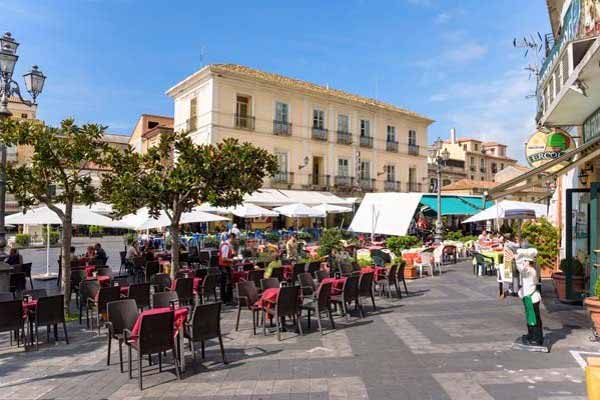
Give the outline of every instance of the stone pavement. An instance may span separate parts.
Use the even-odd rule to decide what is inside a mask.
[[[224,311],[222,326],[229,365],[221,364],[218,348],[213,341],[207,348],[206,359],[194,365],[189,349],[186,355],[187,370],[181,381],[177,381],[171,366],[159,374],[156,365],[150,367],[144,362],[144,392],[138,391],[137,380],[129,380],[127,373],[119,373],[117,351],[112,355],[112,366],[106,366],[106,338],[72,323],[69,327],[72,343],[43,344],[37,352],[8,347],[8,335],[0,334],[0,399],[260,399],[520,399],[585,399],[584,371],[576,361],[577,351],[600,352],[600,344],[589,342],[590,331],[587,318],[582,308],[557,304],[552,296],[551,281],[546,284],[542,319],[553,346],[549,354],[520,352],[509,349],[513,340],[522,334],[525,326],[522,305],[517,298],[497,299],[495,278],[472,276],[469,262],[446,267],[443,277],[428,277],[408,283],[410,297],[390,300],[377,297],[377,311],[366,305],[367,316],[363,320],[354,315],[348,322],[336,317],[337,330],[333,331],[324,323],[326,334],[322,336],[313,330],[300,338],[293,332],[283,333],[283,342],[278,342],[275,335],[252,335],[250,314],[243,315],[239,333],[233,330],[235,313],[230,308]]]

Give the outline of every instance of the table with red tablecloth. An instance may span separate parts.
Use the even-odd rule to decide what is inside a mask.
[[[374,281],[378,281],[380,279],[384,276],[386,272],[386,268],[385,267],[377,266],[369,266],[361,268],[361,275],[362,273],[366,273],[373,272],[374,274]]]
[[[85,279],[88,280],[96,280],[98,281],[100,286],[104,287],[108,287],[110,284],[111,277],[109,276],[101,275],[103,276],[89,277]]]
[[[158,314],[173,311],[170,307],[162,307],[146,310],[139,314],[137,319],[133,327],[131,332],[133,337],[137,337],[140,331],[143,319],[145,316]],[[187,307],[181,307],[174,310],[174,328],[175,334],[183,327],[183,325],[187,318],[189,310]]]
[[[291,280],[293,273],[293,266],[291,265],[283,265],[282,267],[283,271],[283,275],[284,279],[289,280]]]
[[[343,289],[343,286],[346,280],[346,277],[334,278],[336,277],[330,277],[328,278],[324,278],[321,283],[330,283],[332,284],[331,289],[331,294],[333,295],[337,295],[341,293]]]
[[[193,280],[193,290],[195,294],[199,293],[201,284],[202,284],[202,278],[198,277],[194,277]]]
[[[96,267],[92,265],[87,265],[83,268],[85,268],[85,271],[86,275],[88,278],[93,277],[93,273],[96,269]]]
[[[260,297],[254,305],[260,308],[269,308],[273,306],[277,301],[277,297],[281,288],[268,288],[263,291]]]

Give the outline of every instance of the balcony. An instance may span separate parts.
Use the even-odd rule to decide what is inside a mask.
[[[360,146],[362,147],[369,148],[373,148],[373,143],[374,141],[373,137],[367,136],[360,136]]]
[[[273,132],[275,135],[282,136],[291,136],[292,134],[292,124],[288,122],[274,120],[273,123]]]
[[[335,176],[334,181],[334,186],[338,189],[344,189],[349,190],[353,188],[354,180],[355,179],[349,176]]]
[[[352,143],[352,135],[350,132],[342,131],[337,131],[337,143],[340,144],[351,145]]]
[[[328,175],[317,175],[309,174],[308,181],[309,187],[310,187],[315,190],[329,190],[330,186],[330,176]]]
[[[386,144],[386,151],[391,152],[398,152],[398,142],[394,141],[387,141]]]
[[[234,121],[235,127],[239,129],[254,130],[255,128],[255,117],[246,115],[239,114],[235,114],[234,117]]]
[[[375,179],[367,178],[361,178],[359,181],[359,185],[362,191],[364,191],[369,192],[374,190],[375,183]]]
[[[421,183],[414,182],[411,182],[407,183],[407,191],[410,192],[422,192],[422,187]]]
[[[271,179],[271,185],[274,187],[291,187],[293,183],[294,179],[294,174],[290,172],[285,172],[281,171],[283,172],[277,172]]]
[[[418,145],[414,144],[408,144],[408,154],[411,155],[419,155],[420,149]]]
[[[386,180],[385,182],[384,180],[384,190],[387,192],[399,192],[400,190],[400,182],[398,181],[390,181]]]
[[[328,139],[328,130],[324,128],[314,127],[313,125],[312,130],[312,138],[316,140],[325,141],[329,140]]]

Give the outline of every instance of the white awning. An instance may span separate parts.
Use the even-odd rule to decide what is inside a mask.
[[[405,236],[421,200],[422,194],[418,193],[367,193],[361,203],[349,228],[351,231],[363,233]]]
[[[245,197],[244,202],[250,203],[267,207],[275,207],[290,204],[299,203],[311,206],[315,206],[324,203],[338,205],[348,205],[347,200],[337,196],[331,192],[313,191],[291,190],[265,189],[261,189]]]
[[[342,206],[327,204],[326,203],[313,207],[312,208],[320,212],[327,214],[335,214],[353,212],[352,208]]]
[[[503,200],[494,205],[463,221],[462,223],[467,223],[491,220],[500,219],[526,219],[543,217],[547,215],[547,206],[542,204],[505,200]]]
[[[167,215],[162,210],[157,218],[152,217],[148,212],[148,208],[144,207],[139,210],[134,214],[127,215],[120,220],[122,224],[126,225],[131,229],[137,230],[156,229],[162,228],[170,225],[171,223]],[[227,218],[207,213],[199,210],[198,208],[194,208],[192,211],[181,214],[180,224],[222,221],[229,220]]]
[[[300,203],[296,203],[274,208],[274,211],[291,218],[321,218],[325,217],[325,214],[319,211]]]
[[[20,224],[27,225],[62,225],[61,221],[54,211],[45,206],[36,208],[31,209],[23,213],[19,213],[10,215],[5,218],[5,223],[16,225]],[[73,225],[93,225],[105,227],[128,228],[119,221],[111,219],[105,216],[95,213],[84,207],[73,207],[72,220]],[[56,205],[61,209],[64,211],[64,205]]]

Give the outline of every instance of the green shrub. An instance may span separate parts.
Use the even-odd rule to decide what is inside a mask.
[[[312,236],[310,233],[306,232],[298,232],[297,235],[297,239],[299,240],[303,240],[308,242],[312,240]]]
[[[454,241],[461,241],[461,240],[463,237],[463,235],[461,231],[449,231],[444,235],[444,239]]]
[[[270,243],[278,243],[280,238],[278,234],[273,232],[268,232],[264,234],[265,240]]]
[[[31,236],[28,234],[16,234],[15,238],[15,242],[17,246],[22,247],[28,247],[30,244],[31,240]]]
[[[373,263],[371,258],[369,257],[367,258],[361,258],[357,260],[358,263],[361,268],[364,267],[371,266]]]
[[[559,267],[562,272],[566,274],[571,269],[571,275],[576,276],[584,276],[584,267],[582,263],[576,258],[569,259],[571,260],[566,259],[562,259],[560,263],[560,267]]]
[[[339,229],[335,228],[327,229],[324,230],[320,240],[320,246],[318,250],[318,253],[321,257],[330,255],[334,249],[339,250],[342,248],[342,242],[343,237],[342,233]]]
[[[386,240],[386,245],[388,249],[398,256],[400,256],[403,249],[404,250],[409,249],[414,247],[418,247],[422,245],[422,243],[420,239],[414,236],[406,235],[408,236],[392,236]]]
[[[208,248],[218,248],[220,244],[218,239],[214,236],[208,236],[204,239],[203,243],[203,247]]]
[[[127,245],[130,245],[134,243],[134,242],[137,238],[137,234],[135,233],[129,233],[124,236],[125,237],[125,241]]]
[[[594,292],[595,296],[600,297],[600,279],[597,279],[595,283],[594,290]]]
[[[50,233],[50,245],[54,245],[58,243],[60,238],[60,234],[59,232],[55,230],[51,230]],[[48,239],[48,235],[45,233],[43,236],[43,243],[46,244],[47,244]]]
[[[99,226],[94,225],[90,225],[88,229],[88,233],[90,237],[97,237],[102,236],[103,230],[103,228]]]
[[[536,248],[538,252],[537,262],[540,266],[551,267],[553,266],[558,255],[559,247],[558,245],[559,233],[558,229],[551,224],[547,219],[542,218],[536,221],[526,222],[521,226],[521,237],[529,242],[530,246]]]

